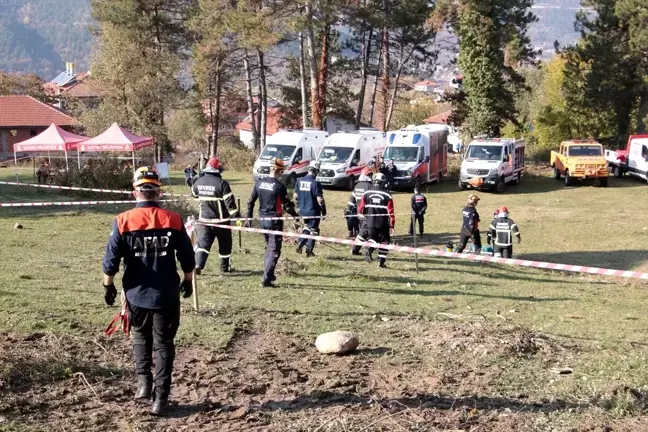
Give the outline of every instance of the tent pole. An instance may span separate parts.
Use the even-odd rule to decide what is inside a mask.
[[[36,168],[35,157],[32,157],[33,167],[33,176],[35,180],[36,178]]]
[[[14,157],[15,167],[16,183],[19,183],[19,178],[17,162],[17,155],[15,149],[14,150]]]
[[[135,151],[133,148],[132,155],[132,172],[134,173],[136,171],[135,160]]]
[[[69,171],[68,158],[68,154],[66,149],[65,151],[65,155],[66,167],[66,171]]]
[[[81,152],[78,148],[77,150],[78,162],[78,169],[80,172],[81,168],[81,164],[80,157]]]

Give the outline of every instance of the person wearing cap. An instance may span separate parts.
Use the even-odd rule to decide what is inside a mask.
[[[345,216],[347,216],[347,227],[349,230],[349,237],[354,237],[358,241],[366,242],[368,235],[368,231],[365,223],[364,216],[358,213],[357,206],[361,200],[365,192],[371,188],[373,172],[370,167],[365,167],[362,171],[358,182],[355,186],[352,192],[345,210]],[[355,245],[351,251],[351,255],[360,255],[361,246]]]
[[[234,195],[228,182],[221,178],[222,167],[219,158],[211,157],[203,170],[204,176],[195,180],[191,189],[192,195],[198,199],[200,203],[199,221],[213,222],[224,225],[230,225],[230,217],[239,218],[241,213],[237,207]],[[218,250],[220,261],[220,268],[223,273],[228,273],[232,271],[231,261],[232,245],[232,233],[231,229],[202,225],[198,224],[197,229],[198,242],[195,251],[196,273],[200,275],[205,266],[213,244],[216,239],[218,240]]]
[[[487,235],[487,243],[490,245],[493,240],[493,251],[495,257],[511,258],[513,250],[513,236],[515,236],[518,244],[521,242],[521,235],[518,226],[513,220],[509,218],[509,210],[506,206],[502,206],[498,211],[496,216],[491,223]]]
[[[467,244],[468,240],[472,240],[475,248],[475,254],[480,254],[482,245],[479,227],[480,218],[476,208],[480,199],[477,195],[471,194],[468,199],[467,206],[462,210],[463,222],[460,237],[460,241],[456,251],[458,253],[462,253]]]
[[[425,196],[419,192],[418,186],[414,188],[414,193],[411,199],[412,216],[411,218],[409,230],[409,235],[413,235],[414,231],[414,226],[415,222],[418,222],[419,232],[420,235],[423,235],[424,231],[424,216],[427,209],[427,200]]]
[[[246,228],[251,226],[250,220],[253,216],[256,201],[259,201],[260,226],[264,229],[274,231],[283,231],[283,220],[269,220],[263,218],[273,218],[282,217],[285,212],[296,218],[300,217],[295,210],[294,203],[289,199],[286,187],[280,181],[285,169],[285,165],[282,159],[274,158],[270,164],[270,173],[268,177],[260,178],[254,186],[248,202]],[[281,254],[283,236],[279,234],[264,234],[266,246],[264,261],[264,270],[261,283],[261,287],[270,288],[275,287],[274,281],[276,280],[275,269]]]
[[[315,180],[321,165],[317,162],[312,162],[308,169],[308,174],[296,182],[296,195],[302,219],[304,224],[302,234],[310,235],[319,236],[319,228],[321,220],[321,215],[325,217],[327,212],[321,184]],[[306,256],[309,257],[315,256],[313,252],[316,240],[300,238],[297,245],[296,251],[301,254],[305,245],[306,249]]]
[[[110,306],[114,305],[117,294],[114,280],[123,259],[123,271],[122,284],[132,333],[138,386],[135,399],[154,399],[151,412],[155,415],[163,415],[167,410],[175,352],[174,340],[180,321],[180,294],[185,298],[192,296],[192,274],[195,262],[191,243],[180,215],[160,207],[159,202],[161,181],[155,167],[141,167],[134,173],[133,194],[136,199],[135,208],[120,214],[114,220],[103,262],[103,275],[104,300]],[[183,280],[179,277],[176,266],[176,255],[184,275]],[[156,372],[150,372],[154,363]]]
[[[369,234],[368,241],[377,245],[384,244],[389,244],[395,224],[394,204],[391,196],[386,190],[386,179],[382,172],[374,175],[371,188],[365,192],[358,206],[358,211],[366,217],[366,226]],[[378,246],[378,265],[382,268],[386,267],[387,250]],[[374,248],[367,248],[365,252],[365,261],[370,262],[373,260],[372,255]]]

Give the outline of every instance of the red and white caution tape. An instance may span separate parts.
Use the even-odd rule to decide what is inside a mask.
[[[305,238],[323,242],[335,243],[353,246],[357,245],[376,248],[378,247],[396,252],[417,254],[449,258],[462,259],[481,262],[487,262],[560,271],[637,279],[648,280],[648,273],[574,265],[505,258],[499,258],[483,255],[465,254],[429,249],[384,244],[378,245],[372,242],[365,242],[331,237],[317,236],[287,232],[267,230],[258,228],[249,228],[232,225],[223,225],[213,224],[197,221],[194,223],[234,230],[257,233],[280,235],[288,237]]]
[[[126,194],[130,195],[134,192],[131,190],[119,190],[96,188],[70,187],[72,186],[44,185],[29,183],[20,183],[14,182],[0,181],[0,185],[23,186],[39,188],[44,188],[62,190],[81,191],[102,193],[121,194]],[[166,195],[182,197],[193,197],[188,194],[183,194],[163,193],[163,195]]]
[[[125,204],[134,204],[138,201],[130,200],[113,200],[111,201],[73,201],[51,202],[37,202],[15,203],[0,203],[0,207],[35,207],[58,206],[72,206],[95,205]],[[159,202],[167,202],[178,201],[174,199],[169,199],[167,200],[159,200]]]

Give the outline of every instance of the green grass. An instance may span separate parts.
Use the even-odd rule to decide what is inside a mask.
[[[445,314],[482,316],[490,326],[514,325],[555,338],[571,348],[563,364],[578,371],[563,380],[549,375],[543,362],[529,363],[518,358],[485,357],[484,361],[502,365],[508,371],[476,391],[486,394],[512,394],[524,392],[538,398],[562,398],[575,401],[589,400],[607,389],[622,385],[638,389],[648,383],[647,286],[642,282],[420,256],[418,273],[412,255],[391,253],[386,271],[349,256],[347,247],[317,244],[314,260],[295,253],[293,246],[285,244],[278,272],[279,289],[269,290],[259,288],[264,243],[259,235],[243,233],[243,247],[250,253],[239,253],[235,234],[234,265],[239,272],[227,277],[219,275],[216,254],[211,257],[200,285],[201,312],[194,313],[186,300],[179,338],[182,345],[225,346],[237,328],[262,325],[273,330],[312,339],[320,332],[346,328],[358,332],[364,346],[387,346],[398,351],[400,344],[385,329],[385,324],[413,319],[438,320]],[[0,331],[22,332],[45,331],[96,336],[118,310],[102,305],[101,261],[113,217],[129,205],[68,209],[0,209],[2,240],[0,251]],[[582,186],[568,188],[548,177],[524,178],[522,185],[510,187],[504,195],[481,193],[482,228],[487,227],[494,209],[507,204],[522,233],[523,244],[515,247],[516,257],[562,263],[648,271],[648,188],[640,181],[610,178],[609,188]],[[423,189],[429,204],[425,235],[420,242],[433,248],[458,238],[462,211],[468,193],[458,191],[453,181]],[[322,235],[344,237],[347,229],[341,214],[350,192],[325,190],[330,217],[322,225]],[[53,191],[38,193],[32,189],[0,186],[0,201],[71,199]],[[408,244],[407,231],[410,193],[394,194],[397,214],[396,243]],[[245,206],[252,185],[249,173],[224,173]],[[610,416],[637,415],[617,401],[608,403]],[[172,190],[186,193],[179,172],[174,174]],[[17,221],[26,229],[12,229]],[[441,364],[448,359],[439,358],[432,364]],[[24,171],[23,181],[29,180],[29,173]],[[3,179],[14,178],[8,171]],[[408,336],[418,339],[420,332]]]

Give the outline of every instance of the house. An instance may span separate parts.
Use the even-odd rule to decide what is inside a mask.
[[[449,110],[436,115],[434,115],[424,120],[424,123],[429,124],[449,124],[449,119],[452,113],[452,110]]]
[[[413,86],[416,91],[423,92],[432,92],[436,89],[442,86],[438,83],[434,81],[429,80],[425,80],[417,83]]]
[[[13,145],[37,135],[45,130],[53,123],[67,130],[79,124],[74,119],[55,107],[26,95],[11,95],[9,96],[0,96],[0,159],[5,160],[9,158],[13,159]]]
[[[64,98],[74,98],[82,100],[86,105],[90,105],[96,103],[100,97],[99,92],[93,87],[90,72],[80,73],[76,73],[74,63],[67,62],[66,65],[66,71],[62,72],[51,81],[43,85],[46,94],[51,97],[56,101],[55,106],[61,109],[65,109],[64,102]]]

